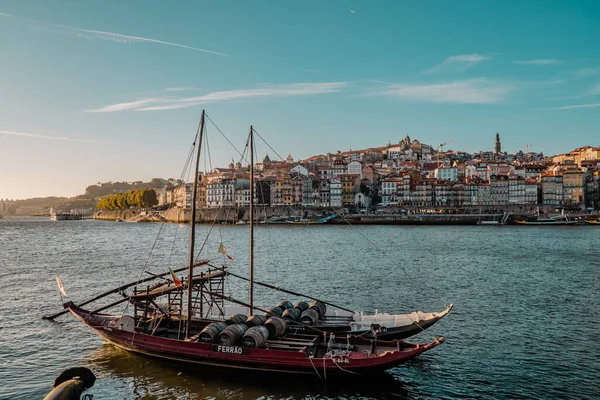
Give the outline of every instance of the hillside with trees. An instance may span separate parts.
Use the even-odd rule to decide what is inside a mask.
[[[42,198],[34,198],[19,200],[0,200],[2,203],[6,204],[6,215],[12,215],[16,214],[18,209],[22,207],[27,207],[31,209],[38,209],[37,213],[42,213],[49,212],[50,207],[56,207],[64,203],[69,198],[59,197],[46,197]]]
[[[61,197],[52,197],[34,198],[18,200],[1,200],[6,206],[5,212],[8,216],[17,214],[17,210],[22,207],[26,207],[30,209],[25,212],[21,212],[20,215],[32,215],[49,214],[51,206],[59,210],[69,211],[70,210],[93,210],[101,198],[114,195],[121,193],[134,191],[144,189],[160,189],[166,187],[178,186],[183,181],[174,179],[153,178],[148,182],[139,181],[131,182],[100,182],[89,186],[85,189],[85,193],[71,198]],[[131,201],[131,206],[138,207],[138,204],[145,204],[141,207],[150,207],[145,205],[156,201],[156,195],[152,201],[150,194],[146,194],[145,200],[137,199],[130,197]],[[109,205],[118,208],[118,204],[113,202]],[[121,205],[125,205],[125,201],[121,199]]]
[[[88,186],[85,190],[85,196],[91,199],[95,199],[99,197],[145,188],[158,189],[165,187],[165,185],[177,185],[177,180],[171,178],[167,180],[160,178],[154,178],[149,182],[136,181],[134,182],[99,182],[96,184]]]

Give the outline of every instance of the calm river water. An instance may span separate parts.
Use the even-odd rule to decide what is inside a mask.
[[[103,342],[69,314],[50,322],[40,319],[61,309],[54,276],[60,276],[71,299],[78,302],[146,274],[142,271],[163,272],[166,266],[185,266],[189,226],[152,224],[0,218],[0,399],[41,399],[50,389],[55,376],[68,367],[87,366],[99,377],[94,387],[87,391],[97,399],[173,399],[428,398],[551,399],[556,398],[597,399],[600,392],[600,227],[461,226],[421,227],[405,226],[275,226],[257,228],[257,278],[356,309],[398,312],[442,310],[447,302],[456,306],[449,316],[411,341],[428,341],[434,336],[445,335],[447,342],[411,362],[374,378],[327,382],[291,376],[224,374],[127,353]],[[203,258],[220,259],[218,244],[221,240],[235,260],[231,265],[232,271],[246,274],[248,233],[246,226],[215,226]],[[258,290],[257,303],[268,307],[283,299],[280,295]],[[244,285],[231,283],[227,291],[244,297],[247,289]],[[198,226],[198,243],[202,243],[210,226]]]

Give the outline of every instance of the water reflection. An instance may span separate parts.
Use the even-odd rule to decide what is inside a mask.
[[[96,386],[89,391],[99,397],[115,397],[139,399],[165,399],[169,398],[204,399],[333,399],[341,398],[350,399],[401,399],[430,397],[418,389],[400,381],[397,374],[383,373],[366,377],[360,376],[328,378],[326,382],[317,378],[284,374],[259,373],[248,371],[215,370],[208,367],[196,366],[160,360],[127,352],[106,343],[86,357],[86,366],[94,371],[98,377]]]

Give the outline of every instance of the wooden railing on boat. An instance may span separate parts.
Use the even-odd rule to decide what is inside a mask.
[[[147,278],[124,285],[118,287],[97,296],[78,305],[80,307],[87,305],[98,300],[107,296],[121,292],[124,290],[137,285],[143,283],[149,282],[156,279],[157,277],[160,278],[170,275],[170,272],[160,273],[151,277]],[[41,318],[48,320],[53,320],[56,318],[69,312],[66,308],[65,310],[49,316],[44,316]],[[179,272],[183,271],[187,269],[187,266],[182,268],[176,269],[172,272]],[[107,307],[102,308],[106,309]],[[95,311],[98,312],[98,310]]]
[[[169,293],[177,291],[186,290],[188,284],[186,280],[182,286],[168,285],[170,286],[162,286],[150,291],[141,291],[132,295],[128,297],[135,300],[137,300],[158,297]],[[219,270],[206,273],[193,277],[192,284],[193,285],[200,283],[203,283],[211,279],[222,277],[226,276],[229,273],[224,270]]]

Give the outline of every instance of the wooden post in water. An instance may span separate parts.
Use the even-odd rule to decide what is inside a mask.
[[[197,192],[198,186],[198,176],[199,162],[203,137],[205,115],[205,111],[203,109],[200,121],[199,130],[197,137],[197,152],[194,173],[194,181],[192,197],[191,229],[190,238],[190,248],[188,270],[188,294],[187,309],[186,332],[186,339],[190,337],[190,329],[192,318],[192,294],[193,272],[195,252],[194,250],[195,240],[195,228]]]

